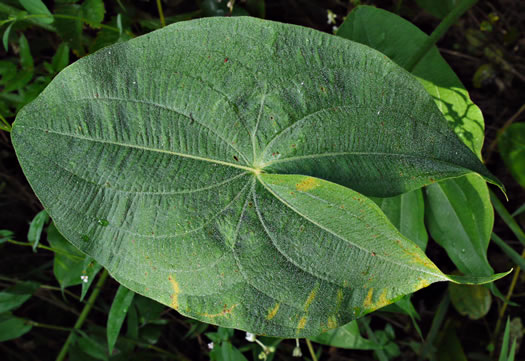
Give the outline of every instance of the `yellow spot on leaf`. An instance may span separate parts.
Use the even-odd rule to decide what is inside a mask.
[[[416,285],[416,290],[427,287],[428,286],[432,283],[425,279],[420,279],[418,283]]]
[[[307,317],[305,316],[303,316],[299,321],[297,328],[297,330],[298,334],[301,330],[305,328],[307,321]]]
[[[267,320],[269,320],[273,319],[276,315],[279,309],[280,305],[280,303],[276,303],[274,307],[270,310],[269,311],[267,316]]]
[[[316,178],[308,177],[296,185],[296,190],[299,191],[306,192],[315,188],[319,186],[319,182]]]
[[[304,311],[307,312],[308,310],[308,309],[315,298],[319,288],[319,284],[316,284],[309,295],[305,303],[304,307]]]
[[[171,296],[171,307],[176,310],[179,308],[178,296],[180,292],[180,287],[178,282],[176,281],[174,276],[169,275],[168,279],[170,282],[173,290],[173,294]]]
[[[366,309],[370,309],[372,305],[373,289],[374,288],[370,288],[366,297],[363,303],[363,308]]]
[[[384,288],[381,293],[377,302],[374,306],[374,308],[378,309],[389,304],[390,302],[387,297],[387,290],[388,289]]]
[[[328,319],[327,325],[328,329],[333,329],[337,327],[338,327],[338,325],[337,320],[335,316],[330,316]]]
[[[199,315],[208,318],[227,317],[229,316],[238,305],[239,304],[235,304],[228,308],[227,305],[224,305],[224,307],[223,311],[214,314],[210,314],[206,312],[204,313],[199,313]]]
[[[337,300],[336,309],[338,310],[340,307],[342,303],[343,299],[343,291],[342,289],[338,289],[337,294]]]

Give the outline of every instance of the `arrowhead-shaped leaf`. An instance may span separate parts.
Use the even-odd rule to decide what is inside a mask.
[[[179,23],[131,41],[103,49],[65,69],[37,99],[20,112],[12,132],[13,143],[27,178],[59,229],[72,243],[106,267],[118,281],[132,290],[172,306],[184,314],[208,322],[270,335],[292,337],[313,335],[345,323],[435,281],[448,280],[416,245],[401,235],[373,202],[358,192],[378,196],[397,194],[442,179],[476,171],[489,181],[500,184],[448,128],[434,102],[414,78],[378,52],[358,44],[306,28],[247,18],[217,18]]]

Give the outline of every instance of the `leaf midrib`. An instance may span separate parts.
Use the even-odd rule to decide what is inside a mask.
[[[266,190],[282,203],[303,218],[326,232],[336,237],[369,254],[373,252],[354,243],[349,240],[325,227],[303,214],[281,197],[276,193],[263,181],[259,175],[257,175],[257,179],[263,186]],[[397,263],[392,261],[392,259],[383,256],[379,254],[375,254],[375,257],[385,260],[385,262],[394,264],[398,266],[403,267],[416,271],[429,274],[444,280],[446,279],[443,274],[439,274],[433,273],[427,270],[416,268],[411,267],[406,264]]]
[[[152,148],[138,145],[93,138],[47,129],[35,127],[29,127],[18,124],[17,128],[24,128],[42,131],[48,133],[55,134],[97,143],[113,145],[153,152],[168,154],[181,157],[222,165],[244,170],[256,174],[261,171],[258,169],[240,165],[216,159],[203,157],[190,154],[155,148]]]

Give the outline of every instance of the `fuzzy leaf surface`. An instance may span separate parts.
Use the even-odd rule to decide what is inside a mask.
[[[11,135],[24,173],[60,231],[73,244],[109,270],[125,287],[177,309],[181,313],[207,322],[273,336],[292,337],[312,336],[346,323],[433,282],[448,280],[416,245],[400,234],[376,204],[361,194],[389,197],[439,180],[476,171],[490,182],[499,183],[450,129],[431,98],[417,80],[379,52],[350,41],[301,27],[243,17],[239,18],[212,18],[178,23],[127,42],[108,47],[65,68],[41,95],[19,113]]]

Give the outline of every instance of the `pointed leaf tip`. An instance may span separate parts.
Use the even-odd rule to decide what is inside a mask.
[[[481,276],[459,275],[447,275],[447,278],[452,282],[457,284],[474,285],[478,285],[490,283],[500,279],[506,276],[512,272],[513,268],[512,267],[509,271],[501,273],[497,273],[489,276]]]

